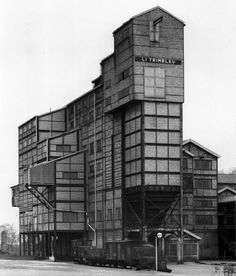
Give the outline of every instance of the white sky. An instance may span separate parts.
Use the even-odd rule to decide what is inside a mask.
[[[92,87],[91,81],[99,75],[100,70],[99,63],[106,56],[113,52],[113,39],[112,32],[131,17],[141,12],[159,5],[185,22],[185,93],[184,116],[184,138],[191,138],[221,155],[218,168],[227,170],[236,166],[236,69],[236,5],[234,0],[223,1],[205,0],[194,1],[184,0],[161,0],[157,1],[125,0],[114,1],[110,0],[89,0],[85,1],[73,0],[0,0],[0,127],[1,131],[0,140],[0,157],[0,224],[9,222],[18,225],[18,208],[11,208],[11,199],[10,186],[18,184],[17,165],[17,129],[19,125],[35,115],[47,112],[51,109],[60,108]]]

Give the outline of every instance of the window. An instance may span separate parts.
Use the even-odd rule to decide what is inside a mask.
[[[102,169],[102,162],[98,162],[100,163],[97,163],[97,169],[96,167],[97,171],[103,170]]]
[[[89,168],[89,172],[90,174],[94,174],[94,165],[90,165]]]
[[[183,162],[182,160],[183,164],[181,165],[183,165],[183,169],[188,169],[188,165],[187,158],[183,158]]]
[[[96,101],[102,98],[102,91],[98,91],[100,92],[96,92]]]
[[[94,105],[94,95],[91,95],[89,99],[89,105],[92,106]]]
[[[195,184],[195,188],[200,189],[211,189],[212,187],[212,180],[210,179],[196,179],[194,180]]]
[[[190,256],[197,255],[197,244],[191,243],[193,244],[184,244],[184,249],[183,247],[184,251],[184,255],[186,256]]]
[[[74,106],[73,105],[69,107],[68,110],[68,116],[69,120],[72,120],[74,117]]]
[[[82,118],[82,122],[85,123],[88,121],[88,115],[86,114],[84,114]]]
[[[175,256],[176,258],[177,252],[177,244],[175,243],[176,244],[172,243],[174,244],[170,243],[169,246],[169,256]]]
[[[118,98],[119,100],[129,95],[129,88],[126,88],[124,89],[119,92],[118,93]]]
[[[183,223],[184,225],[188,225],[189,224],[188,221],[188,215],[183,215]]]
[[[119,82],[127,78],[128,76],[129,78],[129,69],[127,69],[125,70],[118,75],[118,82]]]
[[[145,95],[146,97],[157,98],[164,98],[165,96],[165,69],[163,68],[146,67],[144,68],[144,72],[145,80],[144,78],[145,90]]]
[[[100,106],[99,105],[96,109],[96,116],[100,116],[102,113],[102,107]]]
[[[102,150],[102,140],[100,139],[96,141],[96,148],[97,152],[101,152]]]
[[[100,221],[102,220],[102,211],[101,210],[97,210],[97,220]]]
[[[93,210],[90,214],[90,217],[89,218],[90,222],[93,222],[95,217],[95,214]]]
[[[121,219],[121,209],[122,208],[118,207],[116,209],[116,219],[119,220]]]
[[[69,145],[56,145],[56,151],[70,152],[71,150],[71,146]]]
[[[133,134],[125,137],[125,144],[126,148],[128,148],[136,145],[141,143],[141,132],[137,132]]]
[[[133,174],[141,172],[141,160],[136,160],[138,161],[134,161],[132,162],[126,163],[125,168],[126,175]]]
[[[195,203],[195,207],[200,208],[211,208],[212,206],[212,200],[196,200]]]
[[[107,89],[110,87],[111,87],[111,80],[109,79],[110,80],[106,80],[104,84],[104,88]]]
[[[159,42],[160,38],[160,24],[162,21],[163,17],[159,17],[159,18],[151,22],[150,23],[149,32],[150,30],[150,41],[157,42]]]
[[[94,154],[94,142],[93,142],[91,143],[90,144],[90,155]]]
[[[63,222],[77,222],[78,220],[78,214],[76,213],[63,212]]]
[[[200,170],[212,170],[212,161],[210,160],[195,160],[195,169]]]
[[[183,206],[186,207],[188,206],[188,197],[183,197]]]
[[[112,104],[111,103],[111,97],[109,97],[105,99],[105,106]]]
[[[76,172],[63,172],[63,178],[66,179],[77,179],[78,177],[78,173]]]
[[[190,174],[184,174],[183,177],[183,189],[185,190],[189,189],[192,190],[193,188],[193,176]]]
[[[94,117],[94,111],[93,110],[89,112],[89,120],[92,121],[93,121]]]
[[[112,220],[112,209],[107,209],[107,220]]]
[[[201,225],[212,225],[213,223],[213,216],[211,215],[196,215],[196,224]]]

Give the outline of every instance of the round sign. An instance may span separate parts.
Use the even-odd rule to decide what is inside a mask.
[[[158,238],[162,238],[162,233],[160,232],[158,232],[157,235]]]

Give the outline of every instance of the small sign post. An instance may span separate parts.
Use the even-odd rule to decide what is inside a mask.
[[[156,271],[158,271],[158,240],[157,242],[158,238],[162,238],[162,233],[160,232],[159,231],[155,237],[155,257]]]

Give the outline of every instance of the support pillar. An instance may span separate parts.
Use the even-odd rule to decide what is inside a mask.
[[[142,229],[142,240],[146,242],[148,242],[148,235],[147,226],[143,226]]]
[[[236,244],[236,200],[234,203],[234,230],[235,236],[234,241]],[[234,258],[236,261],[236,247],[235,245],[234,252],[235,250],[234,254]]]

